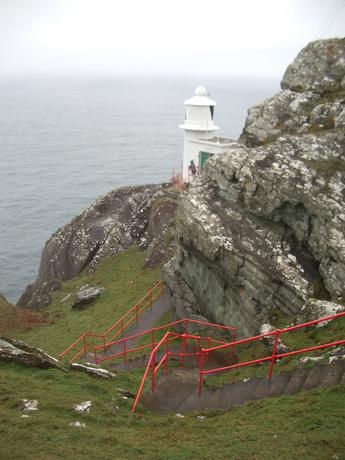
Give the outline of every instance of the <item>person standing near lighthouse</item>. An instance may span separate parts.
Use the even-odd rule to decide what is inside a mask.
[[[196,88],[194,96],[184,102],[185,108],[185,123],[179,126],[184,130],[184,141],[183,164],[183,178],[184,182],[188,182],[194,178],[198,167],[200,170],[200,154],[201,148],[197,141],[199,140],[203,141],[212,139],[215,133],[219,128],[215,126],[213,118],[214,114],[215,101],[211,100],[206,90],[202,85]]]

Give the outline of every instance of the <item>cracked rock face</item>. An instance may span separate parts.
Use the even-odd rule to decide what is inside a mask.
[[[144,248],[150,245],[150,255],[147,264],[153,268],[169,258],[172,249],[165,236],[177,206],[176,199],[170,190],[168,184],[164,184],[133,187],[125,187],[113,191],[98,200],[77,217],[54,233],[43,249],[38,277],[35,283],[28,286],[18,302],[18,306],[30,308],[44,307],[50,303],[51,293],[61,288],[61,281],[69,280],[77,275],[84,269],[95,270],[100,262],[111,256],[124,251],[133,243],[137,243]]]
[[[257,332],[261,324],[268,322],[273,309],[294,316],[309,297],[339,301],[345,295],[345,129],[341,121],[313,130],[299,130],[306,122],[304,100],[320,102],[320,95],[325,77],[334,78],[334,93],[323,93],[323,108],[328,105],[344,109],[343,99],[338,98],[345,71],[343,58],[345,40],[325,40],[307,46],[288,69],[283,79],[285,90],[254,109],[250,110],[242,138],[246,143],[235,144],[225,153],[208,160],[205,171],[183,198],[178,212],[176,233],[177,250],[175,258],[165,266],[165,278],[170,291],[175,316],[180,317],[196,313],[223,324],[239,326],[239,335],[245,336]],[[299,91],[318,88],[318,93],[297,92],[296,78],[301,78],[306,86],[297,87]],[[323,110],[313,108],[315,119],[322,116]],[[310,65],[310,52],[321,65]],[[294,120],[288,129],[282,125],[282,120]],[[334,48],[334,60],[323,55]]]

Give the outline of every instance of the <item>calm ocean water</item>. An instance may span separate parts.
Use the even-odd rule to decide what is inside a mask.
[[[221,136],[237,138],[243,127],[247,109],[277,91],[279,82],[250,80],[209,78],[200,82],[190,79],[133,78],[115,79],[76,79],[0,81],[0,290],[10,301],[16,301],[28,283],[36,278],[42,247],[53,232],[80,212],[99,196],[115,188],[125,185],[160,182],[170,179],[174,167],[180,167],[182,159],[183,133],[178,127],[184,117],[183,100],[193,95],[195,86],[205,85],[217,103],[215,117]]]

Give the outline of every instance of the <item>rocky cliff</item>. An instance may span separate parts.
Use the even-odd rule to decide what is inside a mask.
[[[241,335],[253,334],[277,310],[292,315],[297,313],[308,297],[343,301],[345,291],[345,39],[315,41],[302,50],[284,74],[281,85],[282,91],[259,105],[250,109],[240,141],[223,154],[208,160],[205,171],[183,198],[178,212],[176,234],[177,254],[165,268],[165,278],[170,291],[174,312],[177,317],[194,314],[202,315],[216,322],[237,325]]]
[[[18,306],[32,308],[42,307],[48,305],[51,297],[51,293],[59,289],[62,281],[68,280],[74,277],[84,270],[95,270],[98,264],[108,257],[126,250],[131,245],[135,243],[148,250],[147,266],[154,267],[169,259],[172,254],[173,246],[169,237],[169,230],[177,205],[177,195],[171,188],[170,184],[132,187],[126,187],[113,191],[99,199],[83,212],[69,223],[56,231],[45,245],[42,254],[38,277],[34,284],[28,286],[18,302]]]

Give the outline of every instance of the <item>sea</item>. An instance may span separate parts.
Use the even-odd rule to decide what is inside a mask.
[[[243,128],[247,109],[279,91],[279,81],[253,78],[207,77],[199,81],[197,77],[174,77],[124,76],[118,77],[21,78],[0,80],[0,290],[10,302],[16,302],[28,283],[33,282],[37,275],[41,253],[45,243],[56,230],[82,211],[98,197],[121,186],[169,181],[174,171],[181,170],[184,132],[177,126],[184,121],[184,100],[193,95],[196,86],[204,85],[217,103],[215,110],[215,120],[220,129],[219,136],[237,139]]]

